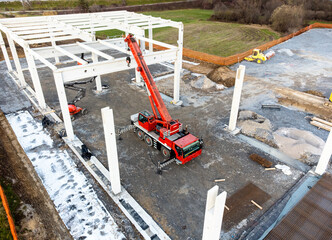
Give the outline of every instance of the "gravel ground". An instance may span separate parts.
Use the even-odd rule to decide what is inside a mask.
[[[253,62],[248,62],[244,61],[238,64],[233,65],[231,69],[236,70],[239,64],[246,65],[246,74],[256,77],[268,82],[274,83],[300,91],[317,90],[323,93],[326,98],[330,96],[332,89],[332,77],[331,73],[332,69],[332,29],[313,29],[271,48],[276,53],[274,57],[262,64],[258,64]]]

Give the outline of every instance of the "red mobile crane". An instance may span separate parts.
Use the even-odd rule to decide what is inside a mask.
[[[137,68],[145,82],[148,92],[150,102],[153,114],[147,111],[142,111],[131,116],[131,121],[135,128],[136,133],[139,139],[144,140],[148,146],[152,146],[161,151],[166,161],[174,159],[179,163],[183,164],[200,155],[202,151],[203,140],[200,139],[187,132],[187,130],[183,130],[182,125],[178,120],[173,120],[170,115],[165,105],[149,70],[144,59],[141,51],[133,35],[129,34],[125,39],[136,61],[138,66]]]

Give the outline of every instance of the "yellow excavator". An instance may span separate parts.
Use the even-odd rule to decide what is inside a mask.
[[[249,56],[244,58],[246,61],[255,62],[259,63],[260,64],[271,58],[271,57],[275,55],[274,51],[271,51],[265,55],[262,51],[263,50],[258,49],[254,49],[252,55]]]
[[[325,101],[324,105],[330,107],[332,107],[332,91],[330,95],[330,96],[328,100],[329,101]]]

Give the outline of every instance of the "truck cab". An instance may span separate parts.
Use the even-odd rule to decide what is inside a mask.
[[[174,142],[174,148],[176,156],[177,159],[181,161],[182,165],[183,164],[187,162],[200,155],[202,151],[202,147],[203,143],[201,139],[199,139],[191,134],[187,134],[187,135],[179,139]]]
[[[143,111],[139,112],[138,117],[138,122],[140,126],[141,126],[148,131],[151,131],[155,129],[157,124],[157,121],[156,123],[154,115],[149,112],[145,110],[146,111]]]

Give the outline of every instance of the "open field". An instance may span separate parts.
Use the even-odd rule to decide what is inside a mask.
[[[272,30],[267,26],[252,25],[248,25],[233,23],[226,23],[222,22],[208,21],[214,11],[210,10],[194,9],[187,9],[185,10],[153,11],[149,12],[143,12],[143,14],[168,19],[175,21],[180,21],[184,23],[184,47],[197,51],[198,51],[224,57],[243,52],[250,49],[280,37],[279,33]],[[173,36],[177,36],[176,29],[170,28],[162,28],[153,30],[153,35],[154,39],[172,44],[176,44],[176,40]],[[96,34],[100,36],[113,35],[121,35],[121,32],[117,31],[101,31]]]

